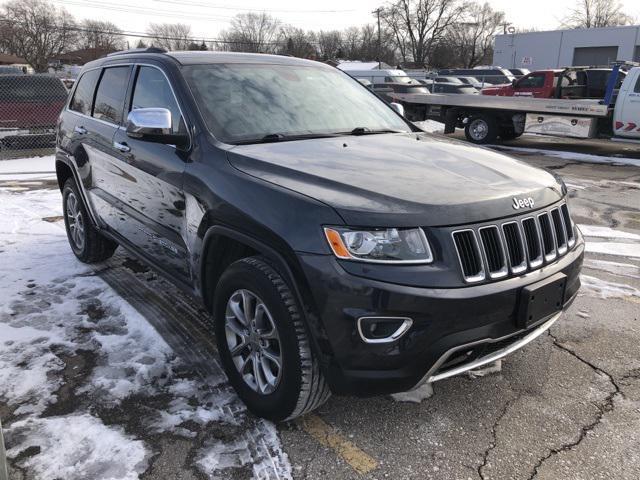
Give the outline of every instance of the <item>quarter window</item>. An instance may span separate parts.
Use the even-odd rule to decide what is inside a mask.
[[[93,115],[95,118],[107,121],[116,124],[120,124],[122,120],[122,114],[129,76],[130,67],[127,66],[123,67],[115,67],[105,68],[97,90]]]
[[[132,101],[131,109],[146,108],[166,108],[171,112],[172,118],[172,127],[173,133],[178,133],[183,128],[181,113],[168,81],[160,70],[152,67],[141,66],[139,69]]]
[[[95,69],[84,73],[79,80],[69,107],[72,110],[87,115],[91,115],[92,106],[95,89],[100,73],[100,69]]]

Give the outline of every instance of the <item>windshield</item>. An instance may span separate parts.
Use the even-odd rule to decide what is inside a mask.
[[[209,129],[218,140],[227,143],[249,143],[276,135],[280,138],[300,136],[343,134],[355,131],[410,131],[410,127],[386,105],[367,89],[341,72],[328,67],[262,64],[209,64],[183,67],[184,75],[192,90]]]

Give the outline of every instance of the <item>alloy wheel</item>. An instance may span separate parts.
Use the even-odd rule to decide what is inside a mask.
[[[469,131],[472,138],[477,141],[481,141],[487,136],[489,128],[485,120],[481,119],[473,119],[469,127]]]
[[[70,235],[76,249],[82,251],[84,246],[85,236],[85,228],[84,221],[78,198],[76,197],[75,193],[71,192],[67,195],[66,206],[66,212]]]
[[[239,289],[232,294],[227,303],[225,315],[225,330],[227,345],[234,364],[246,384],[253,390],[263,395],[267,395],[275,391],[281,379],[283,366],[281,342],[272,316],[269,310],[262,300],[254,293],[245,289]]]

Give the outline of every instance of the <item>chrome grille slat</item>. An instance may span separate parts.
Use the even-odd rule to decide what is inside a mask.
[[[489,278],[493,280],[534,270],[566,254],[576,243],[575,231],[566,202],[546,209],[534,216],[514,218],[504,222],[456,230],[451,233],[465,281],[470,282],[478,282]]]

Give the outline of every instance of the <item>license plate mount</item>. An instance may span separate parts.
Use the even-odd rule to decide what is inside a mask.
[[[567,277],[562,273],[558,273],[539,282],[524,287],[520,293],[519,309],[517,323],[520,328],[527,328],[537,323],[541,320],[561,311],[564,301]]]

